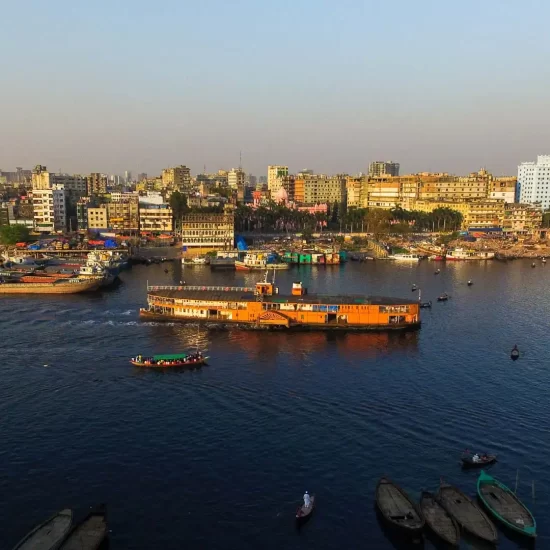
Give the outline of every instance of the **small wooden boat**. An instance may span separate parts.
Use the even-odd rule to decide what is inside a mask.
[[[426,523],[435,534],[445,542],[453,546],[458,547],[460,540],[460,529],[457,523],[453,518],[441,505],[433,494],[422,490],[420,504],[420,508]]]
[[[482,467],[493,464],[497,461],[497,455],[490,455],[485,453],[481,454],[474,454],[464,453],[461,458],[462,465],[465,469],[469,468],[473,468]],[[474,460],[474,456],[478,457]]]
[[[451,297],[446,293],[444,293],[439,296],[438,295],[437,301],[441,302],[446,301]]]
[[[472,286],[473,284],[473,283],[470,279],[467,283],[468,286]]]
[[[512,490],[482,470],[479,476],[477,483],[477,489],[478,495],[481,501],[493,517],[515,532],[532,538],[536,537],[536,521],[534,517],[527,507],[519,500]]]
[[[472,535],[491,544],[497,544],[498,536],[495,526],[483,510],[476,505],[474,501],[457,488],[443,483],[440,488],[437,497],[438,501],[463,529]]]
[[[100,505],[96,510],[92,511],[79,523],[74,526],[60,546],[59,545],[58,550],[97,550],[105,539],[108,533],[106,515],[106,509],[104,505]]]
[[[73,518],[72,510],[68,509],[64,509],[37,526],[31,531],[15,546],[13,550],[52,550],[57,549],[59,545],[67,535],[71,527]]]
[[[511,358],[512,360],[516,360],[519,358],[520,354],[517,344],[512,350],[511,353]]]
[[[533,262],[531,266],[533,268],[537,267],[536,266],[535,262]]]
[[[433,273],[436,275],[440,274],[441,270],[439,269],[438,269]]]
[[[413,292],[417,291],[418,289],[416,285],[412,285],[411,290]]]
[[[297,508],[296,515],[296,520],[298,524],[302,524],[306,522],[311,516],[313,512],[315,504],[315,496],[313,493],[310,497],[310,506],[307,507],[303,504]]]
[[[427,309],[425,308],[430,308],[432,307],[432,303],[431,300],[427,302],[424,302],[420,303],[420,308]]]
[[[376,504],[386,522],[393,527],[406,534],[413,535],[421,533],[425,523],[422,514],[416,504],[402,488],[383,476],[378,483],[376,490]]]
[[[155,355],[152,357],[144,357],[140,355],[131,359],[130,363],[137,367],[160,368],[190,367],[194,367],[206,364],[208,357],[199,352],[192,353],[186,353],[162,355]]]

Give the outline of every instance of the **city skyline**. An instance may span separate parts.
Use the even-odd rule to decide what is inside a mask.
[[[432,2],[349,2],[344,5],[310,0],[264,5],[247,0],[234,4],[212,1],[205,5],[169,2],[160,7],[138,1],[131,4],[99,2],[85,6],[64,1],[4,6],[4,41],[14,45],[0,63],[6,82],[0,94],[4,108],[0,138],[0,168],[44,164],[53,171],[122,174],[130,167],[133,173],[159,174],[162,168],[184,162],[194,173],[239,167],[239,152],[245,172],[263,176],[267,166],[280,163],[292,167],[292,172],[311,165],[320,173],[366,173],[371,161],[393,159],[401,164],[401,173],[430,172],[468,173],[483,166],[500,175],[515,173],[519,164],[547,152],[550,133],[546,96],[548,77],[543,71],[550,49],[544,23],[550,7],[541,2],[462,2],[459,7]]]

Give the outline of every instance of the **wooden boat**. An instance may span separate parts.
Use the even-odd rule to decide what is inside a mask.
[[[97,509],[92,511],[79,523],[74,526],[60,546],[59,545],[58,550],[97,550],[105,539],[108,533],[106,515],[106,509],[104,505],[100,505]]]
[[[311,516],[313,512],[315,505],[315,496],[313,493],[310,497],[310,505],[311,506],[307,507],[303,504],[297,508],[296,515],[296,520],[298,524],[302,524],[306,522]]]
[[[470,279],[467,283],[468,286],[472,286],[473,284],[473,283]]]
[[[99,281],[76,278],[71,279],[62,279],[52,282],[33,282],[29,283],[19,282],[8,282],[2,283],[0,280],[0,294],[71,294],[96,290],[99,286]]]
[[[437,497],[439,502],[464,530],[476,537],[492,544],[497,544],[498,536],[495,526],[490,519],[476,503],[456,487],[444,483],[440,488]]]
[[[422,514],[415,503],[401,487],[383,476],[378,483],[376,490],[376,505],[384,518],[388,524],[404,533],[412,535],[421,533],[425,523]]]
[[[536,537],[536,521],[534,517],[527,507],[519,500],[512,490],[482,470],[479,476],[477,483],[477,489],[478,495],[481,501],[493,517],[515,532],[532,538]]]
[[[496,455],[478,454],[478,460],[474,462],[473,457],[475,455],[464,453],[461,458],[463,468],[474,468],[486,466],[494,463],[498,460]]]
[[[42,523],[37,526],[31,531],[15,546],[13,550],[52,550],[56,549],[66,536],[70,529],[72,524],[73,516],[72,510],[68,509],[63,509]]]
[[[519,358],[520,354],[519,350],[516,345],[514,347],[511,352],[511,358],[512,360],[516,360]]]
[[[130,363],[137,367],[160,368],[172,368],[176,367],[199,366],[207,363],[208,357],[196,352],[191,353],[185,353],[161,355],[155,355],[151,358],[145,358],[140,355],[130,360]]]
[[[426,523],[435,534],[445,542],[453,546],[458,547],[460,540],[460,529],[458,524],[453,518],[438,501],[436,497],[432,493],[422,490],[420,504],[420,508]]]
[[[447,293],[444,293],[439,296],[438,295],[437,301],[441,302],[443,301],[447,301],[450,297]]]
[[[433,307],[432,306],[432,302],[431,301],[425,302],[420,303],[420,308],[424,309]]]

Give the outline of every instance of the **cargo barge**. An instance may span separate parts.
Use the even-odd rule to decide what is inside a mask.
[[[76,278],[68,279],[46,280],[50,278],[44,277],[44,282],[24,282],[14,281],[4,282],[0,281],[0,294],[71,294],[96,290],[99,286],[99,281]]]
[[[253,287],[238,287],[176,286],[147,286],[148,307],[140,310],[140,318],[167,321],[198,322],[221,327],[237,326],[242,328],[263,329],[270,328],[291,329],[338,330],[413,330],[421,328],[419,302],[404,299],[358,295],[324,295],[308,294],[301,282],[293,283],[291,295],[282,295],[272,282],[268,281],[264,280]]]

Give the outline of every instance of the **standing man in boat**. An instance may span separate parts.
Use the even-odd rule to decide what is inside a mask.
[[[304,501],[304,506],[307,508],[311,507],[310,506],[310,496],[308,492],[309,491],[305,491],[305,493],[303,497]]]

